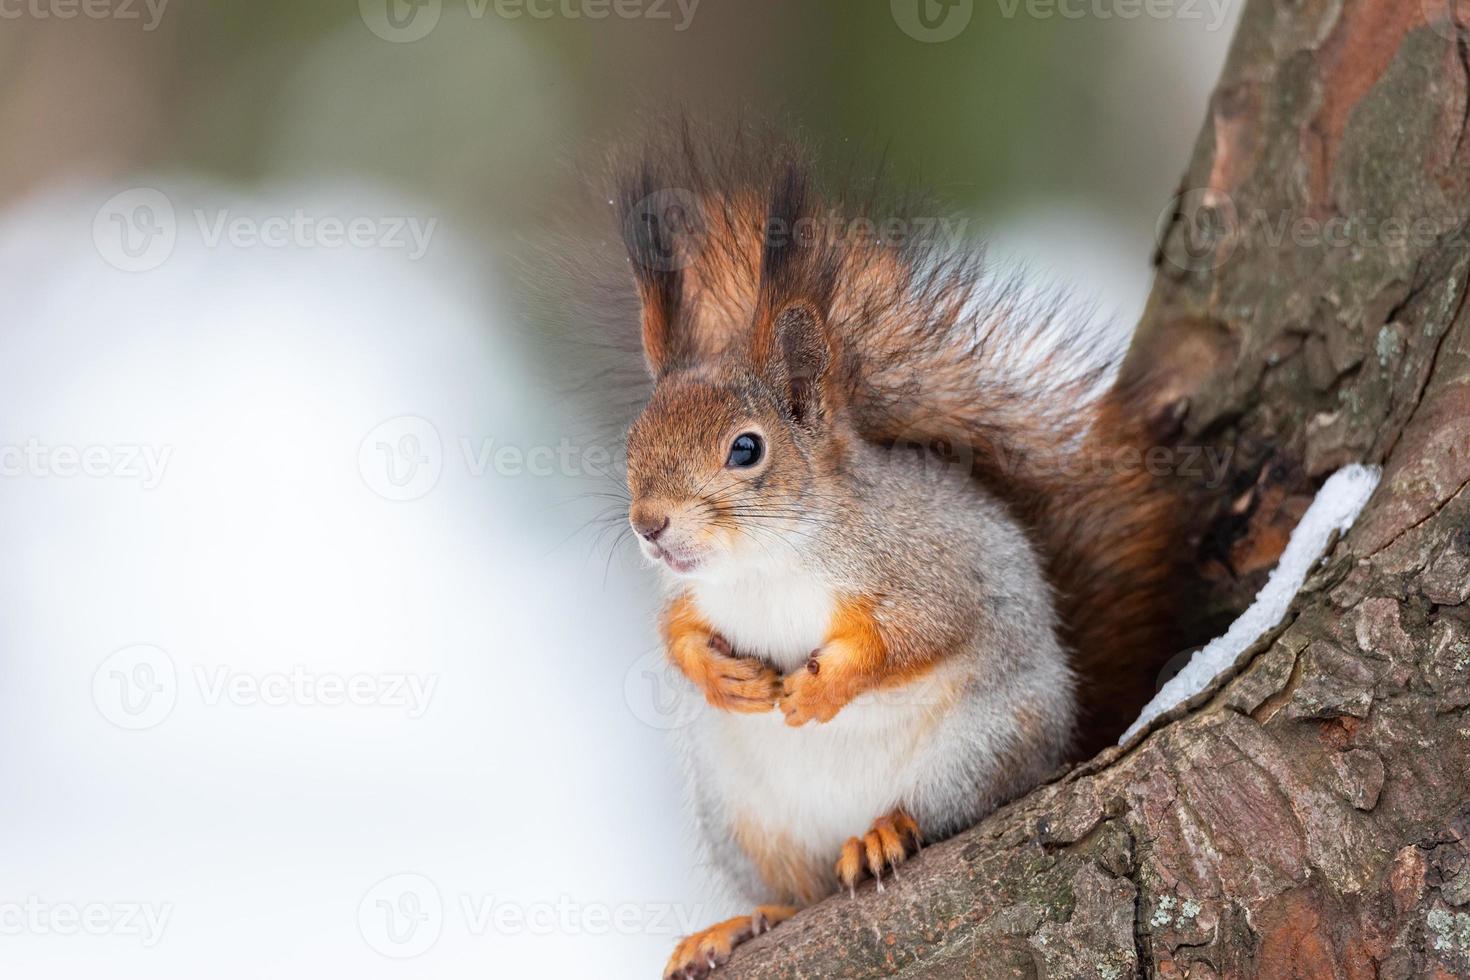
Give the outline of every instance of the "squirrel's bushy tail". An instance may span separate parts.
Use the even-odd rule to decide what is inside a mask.
[[[1067,643],[1079,678],[1079,752],[1093,753],[1118,737],[1156,691],[1160,671],[1180,646],[1180,611],[1185,603],[1183,497],[1169,471],[1174,451],[1156,444],[1146,379],[1117,377],[1125,340],[1082,317],[1069,316],[1065,303],[1040,300],[1017,284],[990,282],[977,258],[946,259],[923,256],[892,314],[847,318],[842,330],[853,352],[847,363],[857,425],[867,438],[885,444],[922,446],[966,466],[1009,504],[1043,554]]]

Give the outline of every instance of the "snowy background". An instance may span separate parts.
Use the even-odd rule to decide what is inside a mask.
[[[640,98],[736,99],[812,117],[842,139],[857,119],[749,82],[793,44],[817,44],[852,5],[745,3],[739,31],[725,29],[732,7],[706,0],[687,32],[494,19],[456,24],[450,4],[431,33],[408,44],[382,38],[368,2],[330,16],[269,5],[275,24],[219,2],[165,7],[156,24],[29,14],[0,21],[7,155],[0,170],[0,766],[0,974],[19,977],[655,977],[676,937],[733,911],[700,874],[664,732],[698,708],[671,700],[652,632],[650,578],[593,523],[616,447],[597,443],[596,395],[571,397],[521,297],[538,204],[567,196],[581,147],[625,123]],[[1153,223],[1187,156],[1234,20],[1107,18],[983,17],[944,45],[915,42],[881,8],[861,39],[894,61],[868,70],[925,83],[929,121],[912,154],[976,229],[991,228],[1002,256],[1064,281],[1126,325],[1139,314],[1148,285]],[[1073,125],[1045,108],[1087,89],[1086,168],[1032,167],[1022,149]],[[1029,60],[989,67],[973,51],[951,69],[983,80],[981,100],[903,67],[964,44],[1017,49]],[[848,88],[840,64],[816,65],[834,106]],[[861,137],[880,137],[906,107],[882,104]],[[956,176],[997,158],[1010,163],[974,182]],[[1021,123],[992,104],[1032,104]],[[982,135],[961,138],[946,121],[963,118]]]

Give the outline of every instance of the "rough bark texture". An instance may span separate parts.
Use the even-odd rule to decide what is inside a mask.
[[[1186,400],[1182,441],[1232,450],[1229,483],[1200,491],[1195,543],[1221,610],[1245,606],[1323,476],[1351,460],[1383,464],[1384,480],[1362,517],[1312,576],[1286,620],[1243,658],[1237,674],[1123,750],[1110,750],[905,866],[901,884],[829,900],[739,950],[722,977],[1268,977],[1470,977],[1470,311],[1470,158],[1466,8],[1445,0],[1251,0],[1173,214],[1162,236],[1157,284],[1132,352],[1133,364],[1172,363],[1177,386],[1160,398]]]

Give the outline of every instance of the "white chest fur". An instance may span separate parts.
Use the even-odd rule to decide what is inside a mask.
[[[775,573],[695,583],[692,594],[699,610],[717,631],[727,639],[739,654],[763,657],[786,673],[802,665],[823,642],[835,608],[835,596],[830,586],[812,574],[785,574]]]
[[[828,876],[845,840],[865,833],[875,820],[900,805],[912,809],[915,792],[930,778],[925,765],[943,722],[961,693],[963,669],[958,665],[946,665],[903,688],[859,695],[828,723],[788,727],[779,711],[745,715],[707,709],[681,734],[702,788],[709,833],[778,841],[787,857]],[[756,891],[744,897],[757,901],[771,901],[772,894]],[[759,855],[749,855],[759,868]]]
[[[775,833],[814,867],[829,869],[846,838],[863,834],[875,820],[906,800],[919,781],[924,748],[958,693],[963,667],[953,663],[903,688],[860,695],[829,722],[788,728],[781,713],[739,714],[708,710],[684,733],[716,825]],[[809,572],[802,574],[768,574],[735,580],[698,582],[692,592],[700,612],[741,654],[762,656],[784,672],[797,671],[823,642],[836,605],[836,590]]]

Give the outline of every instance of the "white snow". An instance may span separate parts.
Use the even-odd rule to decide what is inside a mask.
[[[1212,680],[1233,666],[1239,656],[1284,617],[1310,570],[1324,552],[1333,533],[1348,531],[1378,484],[1381,474],[1380,468],[1355,464],[1342,468],[1327,480],[1292,534],[1278,564],[1249,608],[1232,623],[1228,630],[1195,653],[1188,664],[1161,689],[1119,741],[1123,745],[1156,718],[1204,690]]]
[[[357,980],[472,977],[655,977],[678,937],[735,912],[713,900],[684,831],[680,781],[665,731],[680,721],[655,640],[651,584],[632,558],[611,568],[584,531],[581,494],[603,489],[583,426],[529,354],[478,248],[442,220],[422,257],[388,246],[205,237],[221,218],[263,223],[273,217],[435,217],[434,207],[370,186],[271,184],[258,189],[152,175],[138,179],[165,192],[177,237],[168,256],[121,254],[117,225],[93,221],[119,187],[65,187],[0,214],[0,672],[0,785],[5,786],[0,894],[0,976],[145,980],[349,976]],[[159,919],[153,931],[119,903],[139,904]],[[130,259],[160,259],[157,268],[123,271]],[[150,224],[133,209],[132,240]],[[98,476],[81,468],[100,451]],[[93,929],[96,910],[115,917]]]

